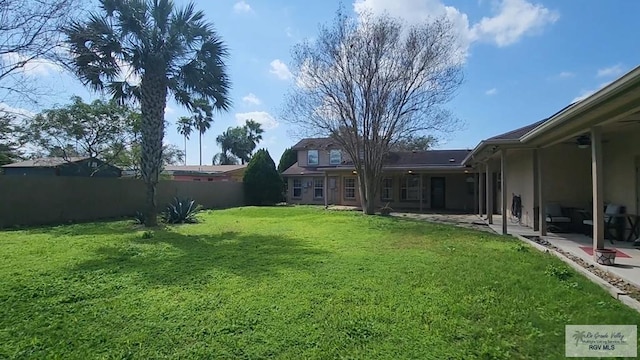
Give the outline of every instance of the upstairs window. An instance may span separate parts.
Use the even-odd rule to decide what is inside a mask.
[[[342,154],[341,150],[335,149],[331,150],[330,151],[330,164],[333,165],[337,165],[341,164],[342,160]]]
[[[319,163],[319,159],[318,150],[308,150],[308,165],[318,165]]]

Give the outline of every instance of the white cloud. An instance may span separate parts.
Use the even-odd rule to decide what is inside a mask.
[[[493,16],[483,18],[477,23],[470,25],[468,16],[453,6],[445,6],[441,0],[354,0],[354,10],[358,13],[363,13],[369,10],[375,14],[386,13],[392,16],[401,18],[410,24],[416,24],[427,21],[436,17],[447,17],[458,34],[458,43],[461,53],[466,54],[471,43],[478,41],[491,42],[501,47],[513,44],[519,40],[525,35],[533,35],[540,32],[544,27],[555,22],[559,19],[559,12],[550,10],[539,4],[534,4],[525,0],[501,0],[495,3]]]
[[[490,96],[497,94],[498,90],[496,88],[492,88],[488,90],[484,93],[487,95]]]
[[[582,90],[579,95],[572,100],[572,103],[580,101],[585,99],[597,92],[611,83],[611,81],[607,82],[605,82],[599,85],[597,88],[589,90]]]
[[[559,78],[570,78],[575,77],[575,74],[571,72],[565,71],[563,71],[556,76]]]
[[[250,119],[260,123],[265,130],[269,130],[278,127],[279,123],[273,116],[266,112],[262,111],[254,111],[256,112],[237,113],[235,114],[236,122],[240,125],[244,125],[246,121]]]
[[[270,73],[275,74],[278,78],[283,80],[287,80],[291,79],[292,75],[292,74],[286,64],[284,63],[280,60],[278,59],[274,59],[270,64]]]
[[[616,64],[616,65],[605,68],[599,69],[597,72],[597,77],[610,77],[617,76],[623,73],[624,70],[622,64]]]
[[[294,34],[293,36],[293,31],[291,27],[286,27],[285,29],[285,33],[287,37],[292,38],[293,38]]]
[[[525,35],[532,35],[540,32],[545,26],[555,23],[559,18],[559,12],[547,9],[542,4],[534,4],[524,0],[503,0],[496,8],[496,14],[492,17],[485,17],[471,27],[471,36],[472,40],[476,40],[494,42],[497,46],[502,47],[513,44]]]
[[[245,13],[252,12],[252,8],[251,7],[248,3],[243,0],[242,0],[235,3],[233,8],[236,13]]]
[[[175,109],[172,108],[168,105],[166,105],[164,111],[165,115],[170,115],[175,113]]]
[[[249,94],[245,96],[242,98],[243,102],[244,102],[251,105],[260,105],[262,102],[257,96],[252,93],[249,93]]]
[[[26,75],[41,76],[47,76],[52,73],[59,73],[63,71],[62,67],[51,61],[45,59],[37,58],[29,60],[29,58],[17,53],[13,52],[0,55],[0,61],[5,69],[6,68],[19,64],[20,62],[27,61],[22,67],[16,71]]]
[[[22,108],[14,107],[5,103],[0,103],[0,113],[7,113],[15,116],[17,120],[21,120],[23,119],[32,117],[36,115],[35,113],[29,110]]]

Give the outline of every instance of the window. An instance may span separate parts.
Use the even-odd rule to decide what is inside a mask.
[[[393,198],[393,179],[391,178],[383,178],[382,182],[381,191],[381,200],[392,200]]]
[[[324,179],[320,178],[316,178],[315,180],[314,178],[314,199],[322,199],[324,194]]]
[[[334,150],[330,150],[330,164],[333,165],[339,165],[342,161],[342,157],[341,150],[333,149]]]
[[[319,163],[318,150],[308,150],[308,165],[318,165]]]
[[[419,200],[419,176],[404,176],[401,181],[401,200]]]
[[[292,197],[295,198],[301,198],[302,194],[302,180],[300,179],[293,179],[293,192]]]
[[[355,178],[345,178],[344,181],[344,198],[347,199],[355,199]]]

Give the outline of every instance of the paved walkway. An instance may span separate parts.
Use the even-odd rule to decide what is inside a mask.
[[[396,212],[392,212],[390,215],[392,216],[432,222],[448,224],[466,228],[490,232],[494,232],[484,221],[474,214],[463,214],[429,213]]]

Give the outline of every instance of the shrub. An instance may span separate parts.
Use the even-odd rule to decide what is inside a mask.
[[[380,208],[380,214],[383,216],[389,216],[390,214],[393,210],[394,209],[389,206],[391,204],[387,203],[386,205]]]
[[[136,224],[144,224],[144,220],[145,218],[144,213],[140,211],[136,211],[136,212],[134,216],[134,220]]]
[[[173,202],[168,205],[165,211],[162,216],[163,221],[170,224],[185,223],[196,223],[197,221],[196,215],[201,211],[201,206],[196,204],[194,200],[188,199],[180,199],[176,197]]]
[[[245,172],[243,182],[244,182],[246,202],[250,205],[273,205],[281,201],[282,197],[283,181],[275,166],[274,162],[266,149],[262,149],[257,151],[249,163]]]
[[[546,275],[551,277],[555,277],[560,280],[564,281],[568,279],[572,276],[571,272],[566,268],[565,267],[552,265],[551,264],[546,267],[545,272]]]

